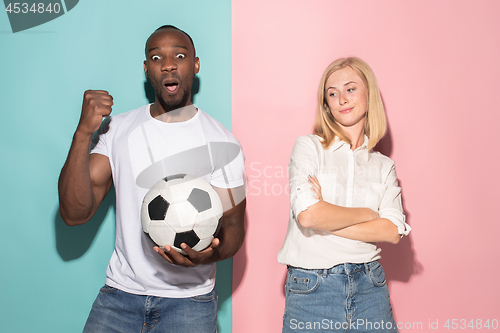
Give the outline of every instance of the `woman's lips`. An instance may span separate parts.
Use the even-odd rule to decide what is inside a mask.
[[[353,107],[345,109],[339,111],[339,113],[344,114],[348,113],[352,111]]]

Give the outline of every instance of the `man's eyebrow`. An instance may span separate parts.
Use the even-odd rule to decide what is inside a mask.
[[[187,50],[189,49],[185,46],[181,45],[174,45],[171,47],[176,48],[181,48]],[[148,50],[148,54],[149,53],[154,50],[161,49],[161,47],[154,47],[152,48],[151,48]]]
[[[150,48],[148,51],[148,53],[149,53],[154,50],[159,49],[159,47],[152,47],[154,48]]]

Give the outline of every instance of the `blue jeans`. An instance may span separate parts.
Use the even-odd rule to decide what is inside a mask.
[[[208,294],[187,298],[167,298],[152,296],[130,294],[105,285],[100,291],[93,305],[85,326],[83,332],[94,333],[114,332],[119,333],[132,332],[136,333],[143,332],[155,332],[190,333],[194,332],[207,333],[217,332],[217,324],[216,320],[217,310],[217,297],[215,288]]]
[[[329,269],[306,269],[289,267],[287,276],[285,312],[283,318],[283,333],[296,332],[368,332],[373,333],[398,332],[392,312],[388,290],[383,269],[378,260],[369,263],[357,264],[348,263],[337,265]]]

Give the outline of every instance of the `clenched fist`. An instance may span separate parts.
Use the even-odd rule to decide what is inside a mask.
[[[103,118],[109,116],[112,110],[113,102],[113,98],[107,91],[101,90],[87,90],[84,94],[82,109],[80,120],[76,131],[88,135],[92,135],[99,127]]]

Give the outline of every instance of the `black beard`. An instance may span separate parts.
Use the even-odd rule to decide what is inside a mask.
[[[157,91],[156,94],[156,99],[162,107],[163,108],[165,112],[167,112],[178,109],[182,107],[186,106],[189,98],[189,93],[185,91],[182,96],[180,100],[178,102],[170,103],[166,102],[161,96],[161,92]]]

